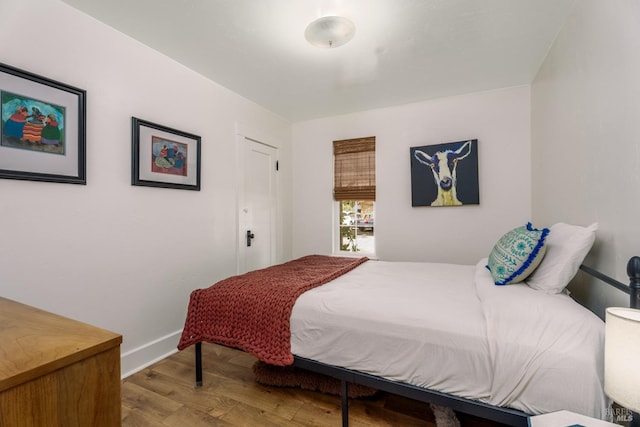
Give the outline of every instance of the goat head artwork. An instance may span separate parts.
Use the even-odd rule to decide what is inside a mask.
[[[430,206],[458,206],[471,203],[477,203],[477,155],[475,151],[477,140],[469,140],[460,142],[430,146],[412,148],[412,156],[421,165],[422,173],[431,171],[437,190],[435,197],[431,195]],[[458,164],[471,155],[474,154],[475,162],[475,176],[465,176],[465,180],[474,181],[466,183],[472,186],[472,197],[467,200],[460,200],[458,190]],[[412,187],[417,179],[413,175],[421,173],[412,168]],[[428,203],[416,203],[416,197],[414,197],[414,206]],[[473,193],[473,185],[475,185],[475,197]],[[412,188],[414,194],[418,189]]]

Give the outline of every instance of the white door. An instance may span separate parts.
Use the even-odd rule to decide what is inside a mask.
[[[241,273],[266,267],[275,263],[275,233],[277,198],[276,171],[277,165],[277,149],[273,147],[254,141],[248,138],[243,138],[243,187],[240,199],[239,273]]]

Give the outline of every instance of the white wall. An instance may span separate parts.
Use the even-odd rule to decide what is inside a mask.
[[[478,93],[297,123],[293,124],[293,196],[295,203],[293,210],[293,254],[297,256],[313,253],[330,254],[333,248],[333,221],[338,213],[332,200],[333,172],[332,140],[376,136],[376,170],[377,192],[375,225],[377,254],[380,259],[464,263],[474,263],[488,254],[496,240],[510,228],[525,224],[530,218],[530,88],[523,86],[488,92]],[[450,142],[478,138],[480,204],[457,207],[411,207],[409,147]]]
[[[290,123],[57,0],[33,0],[26,2],[0,0],[0,60],[7,64],[87,90],[87,186],[0,179],[0,295],[124,334],[123,374],[174,350],[185,318],[189,292],[236,272],[236,127],[255,130],[257,135],[247,135],[279,147],[281,162],[279,224],[290,222]],[[200,192],[130,186],[131,115],[202,136],[202,188]],[[278,242],[278,260],[289,259],[291,233],[283,227]]]
[[[550,224],[561,221],[585,225],[598,221],[600,226],[595,246],[586,262],[627,284],[626,264],[629,257],[639,254],[640,229],[638,225],[640,169],[640,3],[634,0],[584,0],[576,3],[573,12],[548,55],[532,85],[532,210],[535,221]],[[595,306],[608,304],[593,287],[595,293],[590,296]]]

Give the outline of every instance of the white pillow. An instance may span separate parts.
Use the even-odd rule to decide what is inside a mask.
[[[526,280],[526,284],[534,289],[554,294],[562,292],[576,274],[581,264],[594,243],[598,222],[586,227],[561,223],[557,223],[550,227],[550,232],[546,240],[546,252],[545,256],[537,268]]]

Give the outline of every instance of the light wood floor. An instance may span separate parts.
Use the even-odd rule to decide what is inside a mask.
[[[256,383],[251,369],[256,359],[246,353],[211,344],[203,344],[203,387],[196,389],[194,385],[194,346],[157,363],[125,379],[122,383],[122,427],[139,426],[143,427],[256,426],[341,426],[340,397],[297,389],[264,386]],[[349,412],[351,426],[424,426],[435,427],[433,415],[428,405],[397,396],[381,393],[373,398],[350,399]],[[498,424],[459,415],[462,426],[494,427]]]

